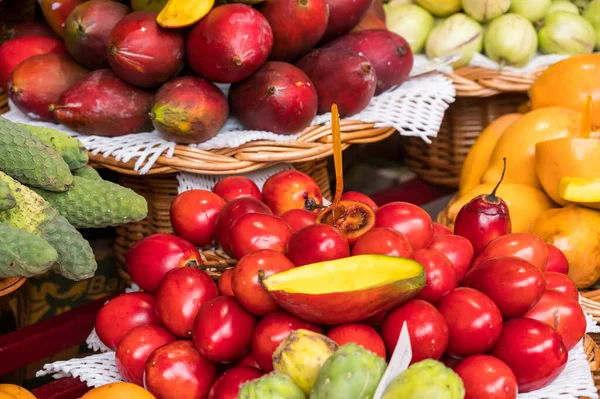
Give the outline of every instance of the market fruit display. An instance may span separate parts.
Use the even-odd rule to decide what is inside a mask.
[[[462,222],[489,238],[477,253],[470,239],[433,222],[427,213],[415,205],[399,202],[378,207],[367,196],[355,194],[342,201],[343,180],[336,169],[336,194],[332,205],[323,208],[320,190],[309,176],[297,171],[283,171],[272,176],[261,191],[242,178],[230,179],[210,190],[189,190],[178,195],[171,210],[172,221],[185,220],[183,234],[191,240],[202,235],[201,248],[176,235],[156,234],[145,238],[132,248],[125,263],[134,282],[148,292],[124,294],[106,303],[95,325],[101,341],[120,352],[119,371],[126,381],[138,380],[144,360],[143,386],[157,397],[171,399],[206,395],[214,399],[234,397],[249,398],[265,395],[275,398],[361,398],[373,395],[396,348],[403,326],[408,330],[412,353],[411,365],[385,388],[384,397],[422,397],[428,393],[450,398],[477,397],[481,390],[501,386],[506,398],[515,398],[516,392],[539,389],[551,383],[563,369],[570,349],[582,341],[586,324],[574,284],[564,273],[571,269],[567,253],[533,233],[513,233],[492,223]],[[216,284],[204,270],[199,251],[212,246],[224,243],[238,264],[224,272]],[[480,208],[463,202],[463,209],[479,215],[493,210],[502,220],[501,227],[513,218],[499,191],[507,183],[499,182],[477,198]],[[355,203],[361,217],[368,211],[375,218],[374,226],[356,239],[348,235],[342,214]],[[538,372],[520,367],[521,354],[536,364],[548,361]],[[553,344],[537,354],[534,349],[544,336]],[[301,219],[295,231],[286,220]],[[396,248],[397,253],[386,253],[385,247]],[[128,347],[136,356],[124,356]],[[456,373],[440,361],[457,367]],[[496,370],[492,373],[480,372],[483,368]],[[231,197],[227,201],[216,193]],[[360,254],[352,253],[358,245]]]
[[[537,53],[546,54],[576,55],[592,53],[598,45],[600,22],[600,3],[595,1],[509,0],[482,1],[478,0],[419,0],[415,1],[389,1],[385,6],[387,28],[405,38],[410,44],[413,53],[418,54],[424,52],[430,59],[460,54],[451,65],[456,69],[468,65],[476,54],[482,54],[502,67],[507,66],[520,68],[526,66]],[[559,103],[568,99],[549,99],[541,101],[553,101]]]

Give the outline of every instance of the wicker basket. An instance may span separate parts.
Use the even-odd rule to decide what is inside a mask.
[[[438,136],[431,145],[411,137],[405,140],[405,161],[422,179],[435,184],[457,187],[461,168],[468,153],[475,140],[486,126],[495,119],[508,113],[516,112],[521,104],[527,101],[527,91],[548,66],[544,66],[526,74],[518,74],[513,72],[477,67],[462,67],[447,75],[452,81],[456,90],[457,100],[447,111]]]
[[[484,99],[478,98],[457,98],[456,102],[447,110],[437,137],[429,145],[417,137],[408,137],[404,139],[405,162],[422,179],[429,182],[453,187],[457,187],[461,168],[471,147],[482,131],[487,125],[497,118],[508,113],[517,112],[518,108],[527,100],[527,95],[520,93],[498,95]]]
[[[22,0],[14,1],[0,0],[0,44],[7,40],[10,31],[12,27],[18,24],[35,20],[35,0]],[[7,279],[0,279],[0,297],[8,294],[16,290],[25,283],[26,278],[9,278]],[[4,113],[8,111],[8,95],[0,86],[0,114]]]

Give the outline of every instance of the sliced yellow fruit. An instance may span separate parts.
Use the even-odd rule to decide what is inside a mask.
[[[537,143],[535,150],[535,160],[537,176],[547,194],[556,202],[561,205],[565,206],[568,202],[561,198],[558,191],[560,182],[563,177],[600,178],[600,140],[591,138],[562,138],[560,139],[550,140]]]
[[[425,274],[423,266],[413,260],[403,258],[380,255],[361,255],[298,267],[266,277],[263,281],[264,286],[284,309],[308,321],[320,324],[342,324],[363,320],[373,315],[399,306],[414,297],[425,286]]]
[[[558,190],[558,193],[561,199],[594,209],[600,209],[600,178],[574,177],[563,177],[560,182]]]
[[[214,5],[214,0],[169,0],[157,17],[157,21],[159,25],[165,28],[180,28],[192,25],[207,15]]]

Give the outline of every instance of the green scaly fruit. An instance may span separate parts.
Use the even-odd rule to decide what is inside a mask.
[[[350,343],[342,346],[325,362],[318,375],[316,382],[310,395],[310,399],[368,399],[372,398],[387,367],[386,360],[356,344]]]
[[[11,209],[16,206],[16,201],[11,193],[10,188],[6,182],[0,181],[0,211],[3,211]]]
[[[68,166],[61,156],[52,148],[26,130],[14,123],[0,116],[0,170],[24,184],[58,192],[66,191],[72,183],[73,178]]]
[[[51,147],[55,149],[60,154],[71,170],[81,168],[87,165],[88,161],[88,152],[84,145],[77,139],[72,137],[67,134],[51,128],[24,124],[18,124],[22,127]]]
[[[58,261],[51,267],[54,271],[71,280],[79,281],[92,277],[97,269],[97,264],[92,250],[89,244],[73,226],[46,201],[36,193],[4,173],[0,172],[0,180],[8,183],[12,194],[16,200],[16,206],[8,211],[0,212],[0,222],[19,228],[42,238],[55,248],[58,254]]]
[[[69,191],[62,193],[56,193],[35,188],[33,189],[73,225],[77,228],[96,228],[121,225],[122,224],[140,221],[147,216],[148,208],[145,198],[139,195],[132,190],[111,182],[100,180],[91,180],[75,176],[72,187]]]
[[[384,392],[382,399],[421,399],[425,398],[448,399],[463,399],[465,396],[465,390],[464,385],[461,379],[454,371],[437,360],[427,359],[420,362],[415,363],[400,375],[393,379]]]
[[[285,374],[277,372],[272,372],[258,379],[247,382],[243,385],[238,394],[238,399],[307,399],[301,388],[294,384],[290,377]]]
[[[57,251],[46,241],[42,238],[15,227],[6,224],[0,223],[0,277],[4,278],[21,277],[32,277],[47,272],[57,260],[58,256]]]
[[[79,177],[84,178],[90,180],[103,180],[99,173],[98,174],[97,170],[92,167],[88,165],[87,165],[83,167],[72,171],[73,176],[75,177]]]

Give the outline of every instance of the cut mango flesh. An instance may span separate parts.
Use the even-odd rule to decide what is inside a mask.
[[[269,276],[262,281],[269,291],[285,291],[291,293],[300,293],[317,295],[338,292],[351,292],[381,286],[399,281],[416,277],[424,273],[423,266],[412,260],[403,258],[381,255],[360,255],[326,262],[322,262],[295,268]]]
[[[600,202],[600,178],[570,177],[565,177],[561,179],[559,186],[559,195],[562,199],[573,202],[582,203],[591,203]]]
[[[157,23],[161,26],[167,28],[179,28],[189,26],[197,22],[205,16],[207,15],[214,5],[214,0],[169,0],[157,17]]]

